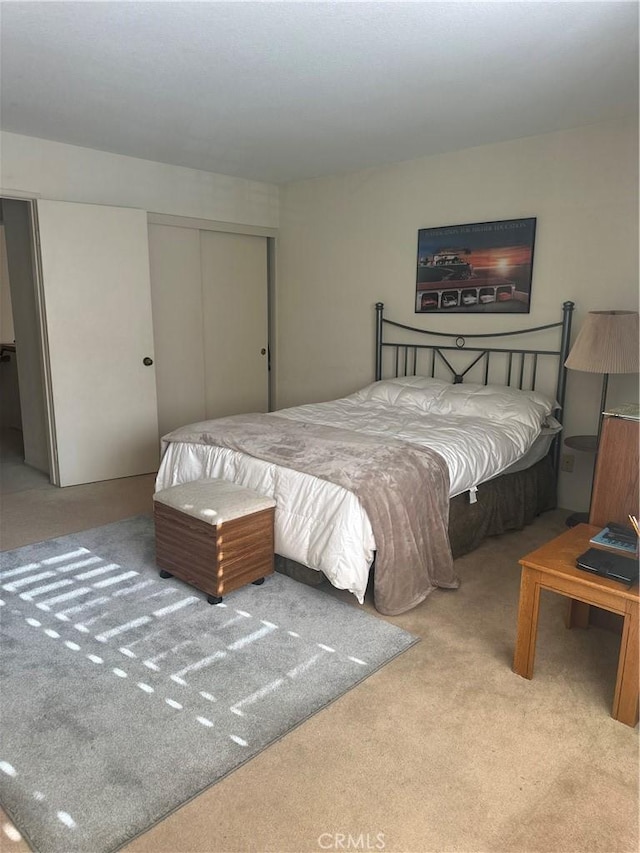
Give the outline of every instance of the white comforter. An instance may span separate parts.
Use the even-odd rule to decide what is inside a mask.
[[[276,499],[275,549],[277,553],[324,573],[334,586],[351,591],[362,603],[375,550],[375,541],[368,518],[354,495],[331,483],[227,449],[198,444],[170,442],[164,452],[156,482],[156,490],[201,478],[216,477],[233,481]],[[279,411],[272,416],[318,423],[379,435],[392,436],[433,449],[445,459],[449,470],[451,497],[470,489],[502,472],[528,452],[541,430],[532,423],[451,414],[442,415],[371,400],[361,401],[353,396],[325,403],[306,405]]]

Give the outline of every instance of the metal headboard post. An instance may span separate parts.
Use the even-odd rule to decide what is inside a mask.
[[[572,301],[565,301],[562,306],[563,310],[562,332],[557,383],[556,398],[560,407],[557,416],[557,420],[562,424],[564,420],[564,410],[566,386],[566,379],[567,369],[565,366],[565,362],[569,354],[572,319],[572,316],[575,305]],[[560,461],[562,442],[561,433],[554,438],[553,451],[553,462],[557,478],[560,471]]]
[[[383,324],[383,313],[384,305],[381,301],[375,304],[376,314],[376,347],[375,370],[375,376],[376,382],[382,378],[382,346]]]
[[[560,359],[558,372],[557,389],[557,400],[561,407],[560,412],[562,416],[564,409],[564,405],[566,386],[566,379],[567,369],[564,365],[569,353],[572,321],[572,316],[574,308],[574,302],[568,301],[563,303],[562,338],[560,348]]]
[[[532,390],[535,386],[538,356],[555,356],[559,358],[556,386],[556,398],[560,407],[555,419],[563,423],[566,386],[566,370],[565,363],[569,353],[573,310],[575,306],[571,300],[562,304],[562,321],[508,332],[457,335],[453,333],[437,332],[401,324],[384,318],[384,303],[376,302],[376,337],[375,380],[381,380],[383,375],[383,349],[387,347],[395,350],[396,375],[398,375],[400,350],[404,349],[404,367],[406,375],[408,367],[408,351],[412,351],[412,367],[415,375],[418,350],[431,350],[431,375],[434,376],[436,355],[451,373],[453,382],[459,384],[474,365],[484,359],[484,384],[488,383],[490,356],[495,353],[508,357],[509,385],[511,381],[512,364],[514,357],[519,359],[519,387],[522,388],[526,357],[532,358]],[[515,337],[524,334],[562,327],[560,347],[552,350],[518,349],[478,346],[467,347],[467,339],[478,338],[487,339],[505,337]],[[384,340],[385,325],[391,326],[424,335],[453,339],[456,345],[418,344],[397,343]],[[455,350],[478,354],[462,372],[453,369],[444,352]],[[558,433],[552,447],[552,458],[555,470],[558,476],[562,439]]]

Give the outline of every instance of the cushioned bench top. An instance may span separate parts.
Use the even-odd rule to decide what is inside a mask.
[[[264,510],[275,507],[276,503],[274,499],[260,495],[251,489],[220,479],[214,478],[197,480],[167,488],[154,494],[152,499],[210,524],[216,525]]]

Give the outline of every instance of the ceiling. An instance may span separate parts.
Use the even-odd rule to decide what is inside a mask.
[[[337,2],[35,2],[2,2],[0,8],[2,63],[0,114],[2,130],[181,166],[274,183],[334,174],[638,114],[638,6],[636,2],[529,2]]]

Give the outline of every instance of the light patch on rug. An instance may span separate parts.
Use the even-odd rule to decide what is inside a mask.
[[[152,519],[142,516],[0,554],[1,703],[0,802],[33,849],[47,853],[105,853],[116,850],[254,756],[418,641],[411,634],[329,595],[278,574],[230,594],[221,605],[209,606],[205,595],[178,581],[160,579],[155,566]]]

